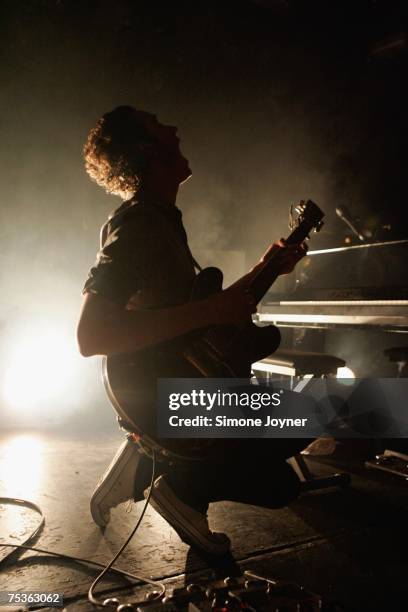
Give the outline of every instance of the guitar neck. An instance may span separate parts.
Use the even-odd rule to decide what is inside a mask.
[[[251,281],[249,287],[249,291],[256,300],[258,304],[275,281],[279,275],[279,273],[276,268],[276,251],[271,253],[269,257],[265,261],[263,265]],[[291,245],[296,244],[300,245],[304,241],[308,234],[308,231],[301,225],[295,228],[287,239],[286,244]]]

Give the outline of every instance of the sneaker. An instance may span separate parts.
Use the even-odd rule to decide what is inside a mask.
[[[109,466],[99,481],[94,491],[90,501],[90,509],[93,520],[99,527],[105,527],[108,523],[110,519],[110,510],[123,502],[133,499],[136,472],[141,456],[138,450],[138,446],[129,435],[124,441],[119,448]]]
[[[301,454],[313,456],[326,456],[331,455],[335,452],[336,448],[336,440],[331,437],[321,437],[312,441],[301,453]]]
[[[199,512],[181,501],[167,483],[164,476],[161,476],[155,480],[152,493],[150,497],[150,503],[155,510],[168,522],[179,535],[182,540],[206,553],[213,555],[224,555],[230,552],[230,540],[224,533],[212,532],[209,528],[207,516]],[[143,493],[147,498],[150,488],[149,486]]]

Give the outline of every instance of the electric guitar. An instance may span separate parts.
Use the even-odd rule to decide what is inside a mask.
[[[203,445],[207,440],[156,439],[156,390],[158,378],[198,378],[202,377],[221,378],[249,378],[251,374],[251,364],[272,354],[280,345],[280,332],[275,326],[257,327],[250,318],[241,326],[215,326],[194,331],[168,342],[129,354],[115,355],[103,358],[103,380],[109,399],[125,427],[140,437],[147,447],[154,447],[165,454],[185,458],[194,458],[200,456]],[[285,242],[289,245],[300,244],[308,238],[311,232],[320,230],[324,213],[310,200],[295,207],[296,219],[291,211],[291,233]],[[265,258],[263,264],[250,282],[248,290],[258,304],[279,274],[275,260],[276,254],[273,250]],[[200,300],[222,290],[223,274],[218,268],[210,267],[201,271],[194,281],[190,300]]]

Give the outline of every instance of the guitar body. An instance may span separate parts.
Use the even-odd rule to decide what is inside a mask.
[[[272,354],[280,345],[280,332],[275,326],[257,327],[250,318],[241,326],[215,326],[197,330],[168,342],[130,354],[109,356],[103,360],[103,379],[108,396],[124,426],[131,431],[142,436],[148,446],[154,446],[163,452],[181,458],[201,458],[212,440],[202,440],[156,439],[157,424],[156,403],[157,378],[249,378],[251,374],[251,364]],[[301,244],[312,229],[318,230],[322,224],[323,213],[312,201],[300,204],[302,220],[287,240],[287,244]],[[218,268],[210,267],[201,271],[194,281],[191,296],[191,301],[204,299],[212,294],[222,291],[223,274]],[[271,256],[253,282],[250,291],[258,303],[278,275]]]
[[[275,326],[258,327],[249,320],[241,329],[235,326],[219,326],[193,332],[166,343],[130,354],[116,355],[103,358],[103,379],[107,393],[118,415],[130,430],[143,436],[146,440],[154,441],[157,429],[156,400],[157,378],[229,378],[234,377],[249,378],[251,374],[251,364],[273,353],[280,344],[280,332]],[[191,301],[203,299],[214,293],[222,290],[223,274],[218,268],[211,267],[201,271],[194,280],[191,297]],[[200,452],[200,441],[189,440],[165,439],[155,443],[178,456],[194,458]]]

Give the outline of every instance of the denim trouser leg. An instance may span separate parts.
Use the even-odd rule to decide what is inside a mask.
[[[300,489],[300,481],[286,459],[301,451],[309,441],[300,439],[270,440],[261,439],[249,440],[224,440],[220,442],[206,460],[201,462],[191,462],[170,468],[166,475],[166,480],[180,498],[186,503],[201,512],[206,512],[209,503],[223,500],[227,500],[274,508],[285,506],[298,496]]]

